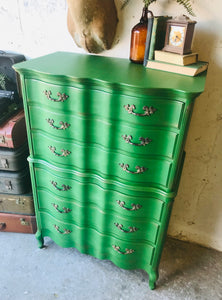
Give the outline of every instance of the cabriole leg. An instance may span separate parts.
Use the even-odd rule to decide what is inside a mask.
[[[39,248],[43,248],[44,246],[44,240],[42,236],[41,231],[38,230],[35,235],[38,242],[38,246]]]
[[[151,290],[155,289],[156,287],[156,282],[159,276],[158,271],[157,269],[152,269],[149,273],[149,286]]]

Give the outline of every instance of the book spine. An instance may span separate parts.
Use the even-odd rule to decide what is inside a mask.
[[[151,32],[152,34],[153,20],[155,18],[148,18],[147,32],[146,41],[145,52],[144,56],[144,60],[143,65],[146,66],[149,55],[150,46]]]
[[[208,62],[200,61],[199,61],[195,64],[184,66],[167,63],[155,60],[151,61],[148,61],[146,67],[152,69],[164,71],[168,72],[175,73],[183,75],[191,76],[195,76],[207,70],[208,66]]]
[[[183,55],[172,53],[165,52],[163,51],[155,50],[155,60],[156,60],[168,63],[180,65],[184,66],[192,64],[197,62],[198,60],[198,55],[199,54],[195,53],[188,55]]]
[[[158,19],[156,18],[154,18],[152,30],[150,44],[150,48],[148,57],[149,61],[151,58],[151,60],[154,59],[155,41],[156,43],[156,34]]]

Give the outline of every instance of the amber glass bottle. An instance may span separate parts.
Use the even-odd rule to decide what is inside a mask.
[[[147,34],[148,14],[148,9],[149,8],[145,7],[143,9],[141,18],[139,23],[135,25],[132,29],[131,34],[130,55],[130,60],[135,63],[142,64],[144,59],[145,49],[146,38]]]

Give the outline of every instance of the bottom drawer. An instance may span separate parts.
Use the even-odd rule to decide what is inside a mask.
[[[147,266],[151,264],[155,248],[148,243],[140,243],[129,241],[127,242],[109,235],[101,234],[94,229],[85,227],[81,227],[59,221],[46,213],[40,213],[41,223],[42,228],[41,229],[43,236],[48,236],[62,247],[76,247],[80,252],[91,255],[100,259],[108,259],[118,266],[125,269],[147,269]]]
[[[35,216],[29,216],[25,215],[13,214],[0,213],[0,232],[4,231],[7,232],[29,233],[35,233],[36,231],[36,220]]]

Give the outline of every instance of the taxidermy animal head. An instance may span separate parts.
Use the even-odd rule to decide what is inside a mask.
[[[77,45],[82,48],[91,53],[99,53],[103,51],[111,48],[116,33],[116,29],[118,21],[117,12],[114,0],[67,0],[68,6],[67,25],[69,32]]]

